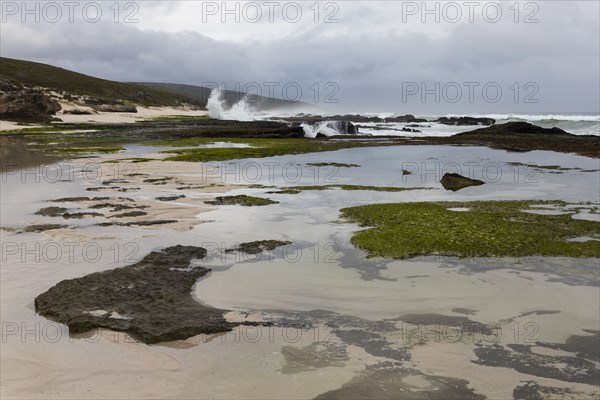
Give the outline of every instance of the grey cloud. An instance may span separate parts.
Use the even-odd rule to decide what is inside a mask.
[[[597,6],[579,5],[569,8],[563,4],[552,8],[544,9],[538,24],[499,23],[459,24],[447,27],[442,37],[432,37],[425,32],[399,33],[395,26],[369,34],[368,29],[348,29],[342,18],[339,26],[312,25],[300,27],[296,33],[267,41],[246,40],[240,43],[214,40],[195,32],[166,33],[155,30],[143,30],[137,25],[115,24],[111,22],[33,25],[7,24],[2,27],[1,50],[3,56],[40,61],[105,78],[126,81],[152,81],[197,84],[208,82],[225,82],[230,89],[236,83],[261,82],[298,82],[303,90],[305,100],[310,100],[312,93],[309,88],[315,83],[335,82],[339,87],[339,104],[325,104],[327,108],[344,111],[434,113],[595,111],[599,109],[599,50],[598,19],[589,15]],[[497,82],[503,89],[502,102],[487,103],[476,90],[475,103],[466,102],[466,88],[460,103],[436,102],[431,95],[422,103],[419,96],[412,96],[407,104],[402,101],[402,82],[423,82],[430,88],[436,83],[461,82]],[[509,87],[514,83],[534,82],[539,86],[538,103],[515,103]],[[365,5],[355,8],[365,16],[376,14]],[[353,13],[346,23],[360,21],[360,15]],[[571,12],[569,19],[562,16],[566,9]],[[526,94],[521,86],[521,99]],[[364,23],[378,24],[367,19]]]

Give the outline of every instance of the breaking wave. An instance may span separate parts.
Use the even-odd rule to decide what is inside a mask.
[[[227,107],[226,101],[223,97],[223,93],[220,89],[216,88],[212,90],[207,103],[207,107],[210,117],[221,120],[227,120],[250,121],[260,119],[253,111],[249,102],[247,95],[230,107]]]

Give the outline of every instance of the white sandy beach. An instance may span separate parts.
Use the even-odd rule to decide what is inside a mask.
[[[163,117],[177,116],[188,117],[202,117],[208,115],[208,111],[202,110],[195,110],[185,107],[176,108],[172,107],[149,107],[137,106],[137,113],[111,112],[98,112],[89,107],[78,105],[72,102],[60,101],[62,108],[55,116],[65,123],[105,123],[109,124],[114,123],[131,123]],[[13,121],[0,120],[0,131],[16,130],[43,127],[43,125],[34,124],[28,125],[20,125]],[[74,109],[85,110],[91,113],[79,115],[64,113],[66,111]]]

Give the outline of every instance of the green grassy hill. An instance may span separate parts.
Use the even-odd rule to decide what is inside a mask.
[[[122,100],[145,106],[174,106],[185,103],[205,108],[211,89],[199,86],[179,84],[140,82],[119,82],[102,79],[41,63],[0,57],[0,80],[5,80],[12,83],[32,87],[42,87],[61,92],[65,92],[74,95],[83,95],[108,100]],[[295,102],[258,96],[254,96],[251,103],[255,108],[262,110],[291,110],[298,107],[311,107],[303,102]],[[244,97],[242,93],[226,90],[225,95],[226,103],[230,106]]]
[[[37,86],[65,92],[74,95],[82,95],[111,100],[123,100],[140,105],[151,106],[173,106],[183,103],[204,106],[206,103],[180,93],[166,91],[136,84],[111,81],[97,78],[45,64],[21,60],[0,57],[0,78],[15,84],[27,86]]]

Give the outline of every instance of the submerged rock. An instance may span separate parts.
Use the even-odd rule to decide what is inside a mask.
[[[319,400],[330,399],[385,399],[430,400],[454,399],[469,400],[483,400],[487,397],[477,393],[469,387],[469,381],[444,376],[430,375],[392,362],[386,361],[367,366],[339,388],[324,393],[314,398]]]
[[[80,278],[62,281],[37,297],[34,302],[36,312],[50,319],[68,325],[71,334],[81,333],[98,328],[103,328],[125,332],[146,343],[154,343],[182,339],[203,333],[208,334],[230,331],[235,325],[226,321],[223,315],[226,311],[203,305],[194,300],[191,295],[192,286],[211,270],[201,267],[190,267],[191,260],[205,258],[206,250],[200,247],[178,245],[150,253],[137,263],[124,267],[91,274]]]
[[[445,190],[457,191],[467,187],[483,185],[485,182],[476,179],[472,179],[455,173],[446,173],[442,178],[440,182]]]

